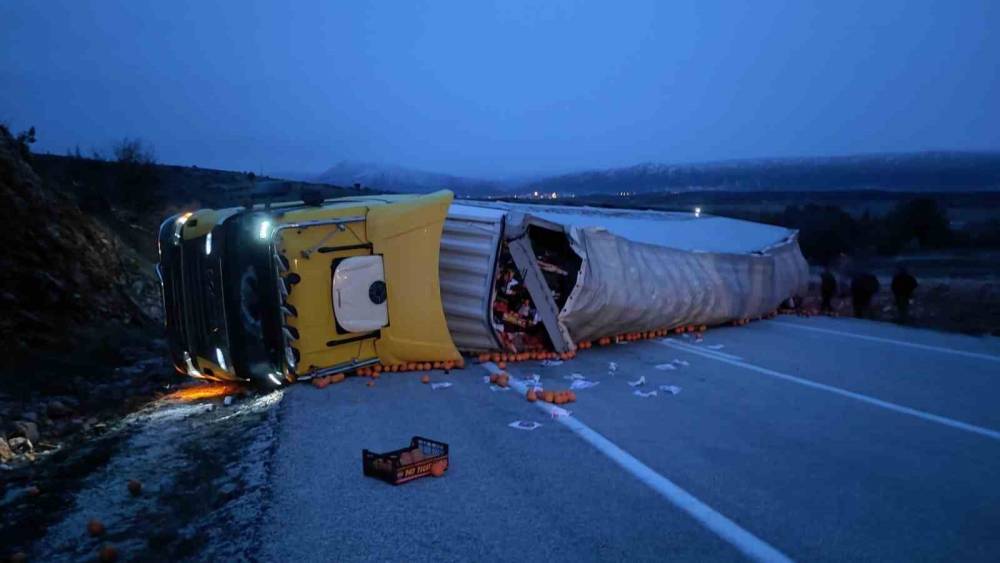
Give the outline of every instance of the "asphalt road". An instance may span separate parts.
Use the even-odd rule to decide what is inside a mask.
[[[742,327],[710,330],[702,343],[679,337],[592,349],[559,366],[543,367],[537,362],[518,363],[507,369],[516,379],[538,374],[546,388],[566,388],[574,372],[600,384],[578,392],[569,417],[554,418],[515,390],[496,391],[483,381],[486,365],[432,377],[455,385],[435,391],[412,374],[389,374],[370,387],[357,378],[323,391],[300,385],[287,390],[279,408],[277,442],[269,469],[270,493],[263,509],[260,559],[290,561],[347,560],[728,560],[749,558],[808,560],[998,560],[1000,549],[1000,341],[841,319],[783,317]],[[442,440],[451,445],[451,468],[443,479],[426,478],[395,487],[361,475],[360,451],[402,448],[414,434]],[[660,385],[677,385],[681,392],[640,398],[632,392],[657,390]],[[516,419],[542,423],[531,432],[508,427]],[[627,383],[642,376],[647,383],[634,389]],[[654,367],[678,360],[673,371]]]

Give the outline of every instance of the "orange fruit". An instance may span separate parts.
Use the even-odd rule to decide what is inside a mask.
[[[132,496],[139,496],[142,491],[142,484],[137,480],[132,479],[127,482],[127,489]]]
[[[489,375],[489,380],[491,384],[496,384],[498,379],[498,374],[493,374]]]
[[[497,365],[497,367],[501,369],[505,369],[507,366],[506,362],[504,361],[500,361]]]
[[[375,381],[373,380],[369,380],[367,384],[367,387],[374,387],[375,385]]]
[[[448,462],[445,460],[440,460],[433,463],[431,467],[431,475],[435,477],[439,477],[443,476],[448,466]]]
[[[91,537],[99,537],[105,533],[105,527],[102,522],[96,519],[91,519],[87,525],[87,531]]]
[[[329,377],[329,382],[334,384],[342,382],[345,378],[345,374],[343,373],[338,373],[333,375]]]
[[[484,362],[488,361],[490,357],[488,353],[480,353],[478,356],[478,361],[483,362]]]
[[[114,545],[110,544],[105,544],[99,552],[98,556],[99,560],[103,563],[112,563],[118,560],[118,550]]]
[[[429,384],[430,382],[430,377],[428,374],[424,374],[421,378],[421,383],[425,384]]]
[[[526,396],[526,400],[529,402],[536,402],[537,400],[537,394],[534,388],[532,388],[527,391]]]
[[[576,400],[576,396],[574,391],[570,390],[567,393],[568,402],[575,402]]]
[[[555,400],[555,396],[554,392],[550,391],[544,391],[542,397],[545,402],[551,403]]]
[[[380,376],[380,372],[376,371],[372,373],[371,376],[374,379],[378,379]]]

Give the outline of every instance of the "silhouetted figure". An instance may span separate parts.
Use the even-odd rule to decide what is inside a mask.
[[[879,290],[880,286],[878,279],[871,273],[862,273],[855,275],[852,279],[851,284],[852,302],[855,316],[859,318],[864,318],[870,307],[872,299]]]
[[[835,277],[828,268],[821,273],[821,296],[822,300],[821,307],[821,312],[828,313],[833,313],[832,299],[837,291],[837,281]]]
[[[908,272],[905,267],[900,266],[892,280],[891,287],[895,300],[898,316],[898,321],[905,324],[909,319],[909,308],[910,300],[915,290],[919,285],[915,277]]]

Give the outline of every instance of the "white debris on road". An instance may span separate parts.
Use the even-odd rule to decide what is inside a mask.
[[[633,393],[634,395],[645,398],[657,396],[657,391],[653,390],[653,391],[646,392],[636,389]]]
[[[706,348],[714,350],[720,350],[724,348],[724,345],[720,344],[716,344],[714,345],[710,345],[706,346]]]
[[[646,380],[645,376],[641,376],[640,378],[634,381],[629,381],[628,384],[629,385],[633,387],[643,386],[646,382]]]
[[[540,423],[532,421],[526,421],[518,420],[508,424],[508,426],[515,429],[524,430],[533,430],[538,428],[542,425]]]
[[[660,385],[659,390],[672,395],[676,395],[680,393],[681,389],[680,387],[672,385]]]
[[[541,365],[544,367],[553,367],[558,366],[563,364],[563,361],[559,360],[544,360]]]
[[[582,374],[576,373],[572,373],[572,374],[565,376],[563,376],[563,379],[570,380],[582,380],[586,378]]]
[[[574,390],[583,389],[587,389],[598,385],[599,382],[581,379],[579,380],[575,380],[570,384],[570,389]]]
[[[454,384],[450,382],[436,382],[431,384],[431,389],[433,390],[444,389],[452,386]]]
[[[664,364],[659,364],[655,366],[655,369],[660,370],[668,371],[669,370],[675,370],[677,369],[675,364],[673,363],[666,363]]]

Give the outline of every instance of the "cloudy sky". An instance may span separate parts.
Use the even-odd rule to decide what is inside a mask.
[[[466,175],[502,177],[627,165],[645,161],[672,162],[939,149],[1000,150],[1000,2],[986,0],[918,1],[604,1],[574,2],[549,0],[336,2],[331,0],[255,1],[3,0],[0,4],[0,119],[15,129],[37,126],[40,150],[62,153],[72,147],[105,149],[124,136],[147,138],[163,162],[242,170],[318,172],[340,160],[363,160]]]

